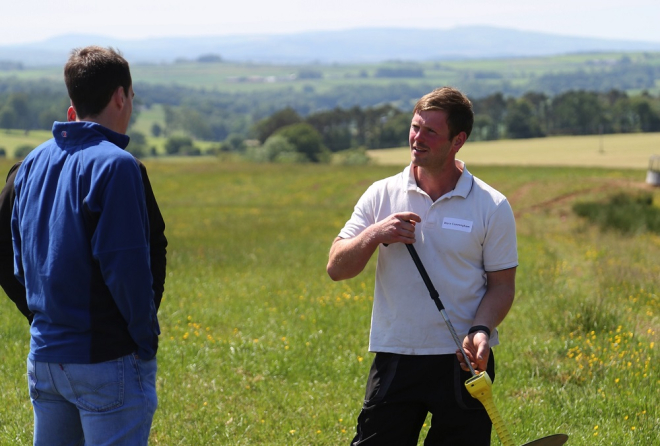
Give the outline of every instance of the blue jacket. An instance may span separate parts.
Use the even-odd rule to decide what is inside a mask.
[[[136,160],[125,150],[130,138],[91,122],[56,123],[53,127],[54,137],[31,152],[20,167],[15,180],[16,197],[12,217],[16,277],[26,286],[28,308],[32,313],[30,358],[36,361],[66,363],[95,363],[109,360],[135,352],[143,359],[151,359],[156,354],[159,329],[154,302],[149,257],[149,228],[143,184]]]

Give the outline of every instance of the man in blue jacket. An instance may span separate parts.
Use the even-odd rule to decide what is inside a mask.
[[[16,277],[25,285],[27,305],[32,315],[30,352],[27,361],[29,390],[34,410],[34,445],[79,444],[110,445],[146,445],[157,402],[155,386],[157,345],[159,332],[150,266],[149,223],[143,183],[137,161],[124,150],[129,141],[126,132],[132,111],[133,91],[129,63],[114,50],[97,47],[75,49],[65,67],[65,80],[71,102],[67,123],[56,122],[53,126],[53,138],[32,151],[19,168],[15,181],[15,200],[12,217]]]

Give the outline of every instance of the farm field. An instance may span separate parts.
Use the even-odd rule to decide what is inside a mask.
[[[635,134],[620,134],[576,136],[566,136],[526,139],[468,142],[459,152],[458,157],[470,166],[475,164],[484,165],[551,166],[597,167],[618,168],[647,169],[651,155],[660,155],[660,133],[639,133]],[[379,165],[404,165],[409,163],[410,157],[408,146],[397,149],[372,150],[367,153]]]
[[[4,149],[8,158],[13,158],[16,148],[25,145],[30,145],[33,149],[45,141],[53,137],[52,132],[48,130],[35,130],[31,131],[26,135],[24,131],[18,130],[0,130],[0,148]]]
[[[144,160],[166,223],[169,243],[166,291],[159,314],[161,329],[158,381],[159,402],[149,442],[155,445],[347,445],[353,436],[372,356],[367,350],[375,261],[358,278],[334,283],[325,274],[328,249],[361,194],[373,181],[398,172],[402,165],[349,166],[224,163],[214,159],[157,159]],[[560,166],[496,166],[470,162],[472,172],[507,195],[516,214],[520,262],[514,307],[500,328],[501,345],[495,348],[497,375],[493,388],[495,401],[517,445],[558,432],[568,433],[570,446],[613,445],[652,445],[660,436],[660,378],[657,367],[660,313],[660,233],[641,230],[630,233],[604,231],[573,213],[573,203],[603,201],[618,194],[650,194],[654,209],[660,208],[660,189],[644,185],[645,164],[635,169]],[[29,344],[28,325],[9,300],[0,295],[0,445],[31,445],[32,416],[25,376],[25,360]],[[0,172],[6,172],[13,161],[0,159]],[[429,298],[429,311],[436,311]],[[500,444],[493,432],[493,445]]]
[[[606,71],[614,63],[624,57],[633,62],[639,62],[653,66],[660,64],[660,55],[656,53],[633,53],[614,52],[610,53],[589,53],[543,57],[526,57],[502,59],[450,60],[421,62],[395,61],[374,64],[275,64],[226,61],[219,63],[201,63],[192,61],[180,63],[158,64],[144,64],[131,62],[133,83],[172,85],[223,92],[241,92],[286,90],[291,89],[299,91],[310,87],[320,93],[342,85],[361,85],[365,87],[406,83],[410,85],[426,85],[430,88],[442,85],[456,85],[460,82],[477,79],[480,84],[493,86],[497,91],[507,86],[525,87],[541,76],[548,74],[568,73],[580,71],[590,73]],[[62,81],[62,66],[29,67],[19,70],[0,70],[0,79],[14,78],[25,81]],[[379,68],[402,68],[418,68],[423,70],[423,77],[382,78],[374,76]],[[647,90],[654,95],[660,90],[660,83]],[[305,72],[314,72],[318,76],[305,76]]]
[[[31,130],[27,136],[23,131],[17,130],[0,130],[0,148],[4,148],[6,153],[6,158],[15,158],[15,152],[18,147],[26,145],[34,148],[49,139],[53,137],[51,130]],[[150,118],[146,117],[146,121],[138,121],[134,129],[143,133],[146,138],[146,147],[149,149],[153,147],[160,156],[166,154],[165,145],[167,140],[164,136],[155,137],[150,134],[150,124],[157,121]],[[213,146],[217,146],[219,143],[208,141],[202,141],[196,140],[193,144],[203,152]],[[149,117],[154,113],[146,112]],[[138,124],[142,122],[145,124]]]
[[[634,134],[619,134],[576,136],[564,136],[526,139],[468,142],[461,150],[458,157],[470,166],[475,165],[560,166],[647,169],[650,156],[660,154],[660,133],[636,133]],[[162,107],[156,106],[141,111],[135,125],[131,128],[144,134],[147,139],[146,147],[154,147],[159,154],[165,154],[165,137],[155,137],[151,135],[151,126],[155,123],[164,126]],[[28,135],[18,130],[2,130],[0,134],[0,148],[4,148],[8,158],[12,158],[16,148],[26,144],[35,147],[51,137],[52,132],[41,130],[30,131]],[[403,166],[409,163],[410,155],[407,146],[396,149],[371,150],[367,153],[377,165]],[[195,141],[195,145],[204,151],[218,143],[203,141]]]

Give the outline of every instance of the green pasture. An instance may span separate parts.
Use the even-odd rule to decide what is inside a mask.
[[[131,130],[137,131],[142,133],[148,137],[152,136],[152,126],[157,123],[163,130],[166,126],[165,121],[165,115],[163,108],[160,104],[155,104],[148,108],[144,107],[140,107],[135,123],[132,125]]]
[[[155,122],[164,127],[164,120],[162,108],[159,104],[148,109],[141,111],[135,124],[131,129],[143,133],[146,138],[146,149],[149,154],[152,147],[156,149],[156,153],[160,156],[166,154],[165,145],[167,138],[163,136],[155,137],[151,134],[151,127]],[[15,152],[17,148],[24,145],[28,145],[34,148],[49,139],[53,137],[51,130],[35,130],[29,131],[26,135],[25,131],[12,129],[13,130],[0,130],[0,148],[4,148],[7,158],[15,158]],[[195,140],[193,144],[197,147],[204,153],[210,148],[220,144],[216,142]]]
[[[152,126],[157,123],[163,130],[166,126],[163,108],[160,104],[155,104],[148,108],[142,106],[136,120],[129,131],[136,131],[142,133],[146,138],[146,147],[150,154],[150,148],[155,148],[158,155],[166,155],[165,145],[168,138],[162,135],[158,137],[152,136]],[[200,149],[204,153],[211,147],[217,147],[220,143],[209,141],[195,140],[194,145]],[[180,130],[175,134],[185,135]]]
[[[280,64],[250,63],[229,61],[218,63],[206,63],[192,62],[161,64],[131,64],[131,70],[134,83],[164,84],[227,92],[271,91],[292,89],[297,91],[311,87],[319,93],[341,85],[384,85],[406,83],[412,85],[455,85],[459,79],[465,79],[464,74],[474,74],[482,84],[500,85],[504,82],[516,86],[524,86],[540,76],[581,71],[593,72],[606,70],[626,56],[630,61],[653,65],[660,64],[660,53],[635,53],[613,52],[609,53],[585,53],[544,57],[532,57],[430,61],[421,62],[393,61],[383,63],[347,64]],[[0,70],[0,78],[14,78],[33,81],[44,80],[62,82],[62,66],[46,67],[27,67],[21,70]],[[424,72],[424,78],[379,78],[373,77],[377,70],[384,67],[422,68]],[[322,79],[290,79],[290,75],[297,75],[306,70],[311,70],[322,73]],[[660,85],[651,90],[656,93]],[[244,78],[243,82],[236,82],[240,78]]]
[[[458,157],[470,166],[475,164],[486,165],[553,166],[597,167],[647,169],[651,155],[660,155],[660,133],[639,133],[635,134],[621,134],[549,137],[543,138],[469,142],[459,152]],[[394,149],[372,150],[367,153],[379,165],[400,165],[409,163],[410,155],[408,147]]]
[[[351,212],[357,199],[371,182],[400,171],[400,166],[261,165],[221,162],[214,159],[157,159],[145,160],[166,224],[169,243],[166,292],[159,314],[161,329],[158,381],[159,403],[151,433],[151,445],[348,445],[362,403],[364,386],[372,357],[367,348],[374,279],[374,261],[356,279],[333,283],[324,272],[329,246]],[[640,231],[628,235],[602,231],[573,212],[573,203],[603,201],[616,194],[652,194],[656,208],[660,205],[660,191],[643,184],[644,169],[475,165],[470,170],[506,194],[516,214],[520,262],[514,307],[500,328],[502,344],[496,348],[497,376],[493,387],[496,403],[517,445],[560,431],[570,435],[570,446],[656,444],[660,434],[660,381],[657,368],[660,308],[660,234]],[[8,299],[0,300],[0,445],[31,445],[32,414],[26,388],[25,365],[29,339],[28,326]],[[0,160],[0,172],[6,171],[12,162]],[[500,444],[493,433],[493,445]]]
[[[527,139],[468,142],[460,151],[458,157],[470,166],[475,165],[562,166],[646,169],[651,155],[660,155],[660,133],[638,133],[634,134],[618,134],[550,137]],[[132,129],[143,133],[147,139],[146,148],[154,147],[159,155],[165,154],[166,137],[152,137],[151,128],[155,122],[164,128],[165,122],[163,110],[159,104],[148,108],[142,108]],[[35,147],[53,136],[50,131],[30,131],[27,135],[21,130],[0,130],[0,148],[5,148],[8,158],[12,158],[16,148],[25,144]],[[406,165],[410,158],[408,147],[394,149],[371,150],[367,152],[377,165]],[[218,143],[204,141],[194,141],[203,152]]]
[[[6,153],[6,158],[13,158],[16,148],[25,145],[29,145],[34,148],[52,137],[52,132],[45,130],[34,130],[27,133],[21,130],[0,130],[0,148],[4,148]]]

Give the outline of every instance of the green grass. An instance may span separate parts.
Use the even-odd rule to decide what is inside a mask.
[[[158,376],[159,406],[152,429],[151,445],[346,445],[352,438],[371,358],[367,346],[373,288],[374,261],[357,278],[335,284],[324,274],[329,245],[351,212],[356,200],[371,182],[400,170],[399,166],[373,166],[259,165],[201,160],[157,160],[146,160],[151,180],[166,221],[169,242],[166,293],[159,314],[162,329]],[[660,383],[656,366],[659,316],[660,235],[644,232],[629,235],[603,231],[572,212],[573,203],[595,201],[645,187],[660,204],[660,189],[650,189],[642,182],[644,171],[619,169],[488,166],[475,165],[471,171],[508,195],[517,217],[520,262],[515,305],[500,329],[502,345],[496,348],[497,379],[493,387],[496,403],[517,445],[560,431],[570,435],[569,445],[651,445],[660,433]],[[29,343],[28,326],[7,298],[0,306],[0,445],[30,445],[32,418],[25,380],[25,359]],[[0,172],[8,170],[10,162],[0,162]]]
[[[35,130],[31,131],[26,134],[24,131],[18,130],[0,130],[0,147],[5,149],[7,158],[13,158],[16,148],[25,145],[29,145],[33,147],[36,147],[48,139],[52,138],[52,132],[47,130]]]
[[[587,218],[604,230],[615,230],[627,234],[631,234],[639,232],[654,232],[660,235],[660,207],[654,206],[652,193],[638,193],[633,195],[623,193],[612,196],[607,203],[597,202],[588,202],[576,203],[572,209],[579,215]]]
[[[157,123],[163,130],[165,127],[165,116],[163,108],[160,104],[156,104],[148,108],[141,107],[134,124],[132,125],[131,130],[139,131],[146,136],[152,136],[152,126]]]

